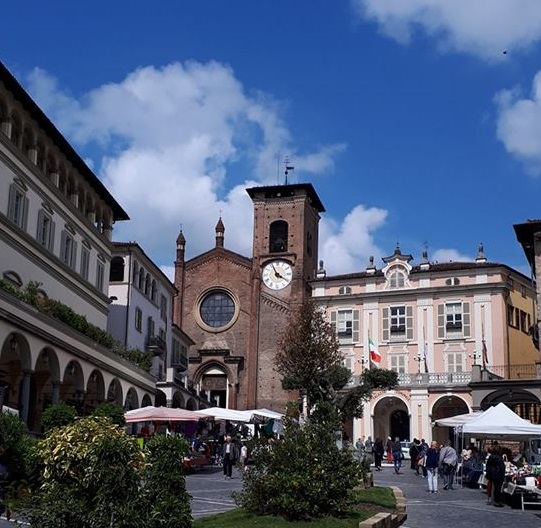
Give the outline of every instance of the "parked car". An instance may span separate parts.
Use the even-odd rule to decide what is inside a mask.
[[[404,440],[400,442],[401,445],[401,449],[403,456],[404,459],[410,459],[410,455],[409,451],[411,442],[408,440]]]

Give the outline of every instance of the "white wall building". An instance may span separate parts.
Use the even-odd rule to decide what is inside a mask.
[[[81,412],[87,412],[103,400],[111,400],[123,405],[139,406],[143,400],[149,402],[154,399],[155,379],[67,324],[36,309],[18,295],[17,288],[23,291],[31,282],[38,283],[38,295],[45,299],[57,301],[82,316],[97,330],[106,331],[109,305],[108,288],[113,223],[128,219],[127,214],[5,67],[0,62],[0,280],[0,385],[4,403],[17,408],[31,429],[39,431],[41,410],[60,399],[76,404]]]
[[[188,349],[193,343],[188,336],[172,323],[173,301],[176,289],[171,282],[146,254],[136,242],[114,242],[110,273],[109,294],[111,303],[107,328],[109,333],[114,336],[127,347],[144,351],[153,355],[152,368],[151,372],[157,381],[156,405],[163,405],[193,409],[199,408],[199,400],[189,386],[187,377],[188,359]]]

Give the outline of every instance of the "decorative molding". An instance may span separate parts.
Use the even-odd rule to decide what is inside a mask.
[[[268,306],[282,313],[286,314],[290,314],[292,310],[289,305],[289,304],[284,301],[279,300],[276,298],[272,298],[266,294],[262,292],[261,297],[262,302]]]

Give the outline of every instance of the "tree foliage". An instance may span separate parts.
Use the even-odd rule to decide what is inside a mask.
[[[278,441],[263,439],[252,448],[253,463],[245,474],[242,492],[234,496],[237,504],[256,514],[263,515],[272,514],[281,516],[289,520],[310,520],[327,515],[344,516],[350,511],[354,503],[354,488],[362,481],[363,471],[350,449],[340,449],[335,442],[333,429],[321,422],[311,420],[302,426],[290,419],[286,419],[284,435]]]
[[[354,417],[362,417],[363,403],[370,399],[373,390],[381,389],[385,390],[394,388],[397,384],[397,374],[393,371],[382,369],[369,369],[364,371],[358,384],[347,387],[351,377],[351,371],[343,366],[343,360],[334,328],[327,320],[323,311],[310,301],[301,306],[295,314],[281,338],[276,359],[276,370],[283,376],[282,385],[285,390],[298,390],[301,396],[307,396],[308,410],[314,418],[327,421],[333,420],[333,413],[341,421]],[[312,412],[314,405],[316,409]]]
[[[62,401],[49,406],[42,414],[42,425],[45,432],[47,432],[55,428],[68,425],[74,422],[77,416],[77,412],[74,407]]]
[[[325,318],[323,313],[313,302],[307,302],[296,311],[290,323],[281,337],[275,362],[277,370],[283,377],[282,384],[286,390],[298,390],[302,396],[306,396],[309,409],[316,402],[323,401],[333,397],[336,390],[347,383],[346,374],[342,367],[342,359],[336,337],[329,322]]]

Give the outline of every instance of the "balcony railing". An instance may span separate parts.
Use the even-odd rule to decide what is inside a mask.
[[[434,373],[398,373],[398,382],[399,386],[428,385],[434,386],[441,385],[466,385],[470,383],[472,377],[471,372],[436,372]],[[360,381],[360,376],[353,376],[348,385],[350,387],[357,385]]]
[[[148,336],[146,342],[146,350],[153,353],[155,355],[159,355],[163,354],[166,350],[166,344],[164,339],[159,336]]]
[[[536,364],[518,364],[516,365],[505,365],[489,366],[485,369],[498,378],[505,379],[534,379],[538,378]]]

